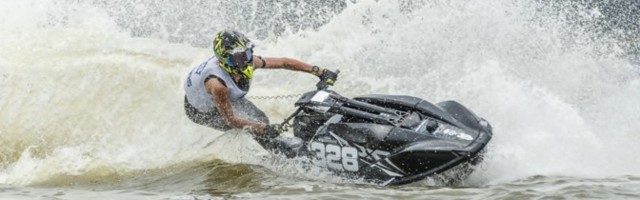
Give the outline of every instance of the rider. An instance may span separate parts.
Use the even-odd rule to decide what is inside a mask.
[[[275,69],[282,68],[295,71],[307,72],[317,76],[322,80],[331,85],[337,80],[337,73],[290,58],[280,58],[264,57],[253,55],[254,44],[242,34],[236,31],[225,30],[218,33],[213,40],[213,48],[215,55],[203,63],[193,68],[186,78],[184,87],[186,92],[184,105],[186,114],[193,122],[219,130],[224,131],[234,128],[248,127],[256,136],[280,134],[283,130],[278,124],[268,125],[269,121],[266,115],[251,102],[244,97],[249,89],[254,69]]]

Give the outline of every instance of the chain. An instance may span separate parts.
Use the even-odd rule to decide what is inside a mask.
[[[299,97],[303,95],[303,93],[298,93],[300,94],[281,95],[277,96],[250,96],[247,98],[251,99],[266,100],[289,99],[290,99]]]

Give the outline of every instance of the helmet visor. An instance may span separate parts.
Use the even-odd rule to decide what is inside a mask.
[[[241,50],[237,50],[230,54],[227,59],[227,64],[232,67],[239,69],[241,72],[248,65],[249,65],[252,60],[253,56],[252,53],[252,49],[248,48],[248,49]]]
[[[253,68],[251,64],[253,57],[251,48],[241,50],[237,50],[230,54],[227,59],[227,65],[235,69],[238,73],[243,75],[247,78],[252,78]]]

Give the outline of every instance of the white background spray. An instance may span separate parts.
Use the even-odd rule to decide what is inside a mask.
[[[291,57],[342,71],[335,90],[348,96],[371,93],[404,94],[421,97],[430,101],[457,100],[491,122],[495,132],[483,168],[472,178],[482,184],[501,183],[536,175],[557,176],[602,177],[640,174],[640,158],[633,153],[640,151],[636,143],[640,138],[640,79],[637,71],[621,54],[621,50],[605,37],[595,41],[592,34],[569,25],[559,17],[543,14],[535,3],[524,1],[489,1],[439,2],[406,7],[396,2],[361,1],[352,3],[318,30],[284,31],[280,37],[257,40],[256,55]],[[26,185],[41,182],[61,174],[109,174],[113,172],[153,168],[214,156],[229,162],[253,162],[246,149],[256,150],[248,137],[228,135],[215,140],[221,133],[192,124],[182,113],[182,79],[190,68],[212,55],[210,49],[168,42],[166,37],[132,37],[104,10],[91,5],[54,2],[14,1],[0,8],[0,79],[0,143],[0,183]],[[311,90],[316,79],[309,75],[283,71],[257,71],[250,95],[283,95]],[[277,123],[293,109],[291,102],[255,101]],[[599,18],[598,10],[588,10],[583,18]]]

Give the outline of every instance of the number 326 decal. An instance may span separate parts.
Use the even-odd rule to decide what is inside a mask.
[[[333,144],[325,144],[318,142],[313,142],[310,146],[310,150],[315,153],[316,157],[314,163],[322,167],[327,167],[331,169],[337,170],[354,171],[358,171],[358,152],[356,148],[352,147],[343,147]]]

